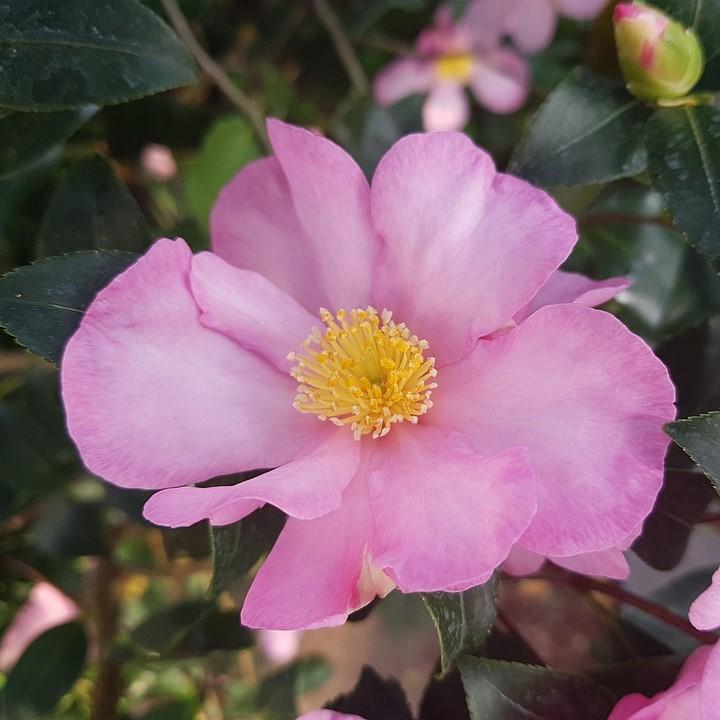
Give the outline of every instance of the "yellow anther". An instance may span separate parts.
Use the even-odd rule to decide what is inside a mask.
[[[347,426],[357,440],[366,434],[378,439],[387,434],[394,423],[406,421],[414,424],[431,407],[430,394],[437,384],[429,381],[435,377],[434,358],[423,356],[428,344],[411,333],[405,325],[392,322],[392,313],[384,309],[380,315],[374,307],[347,310],[339,309],[334,315],[324,308],[320,310],[320,318],[326,327],[322,333],[316,328],[302,344],[300,352],[290,354],[289,358],[297,363],[290,373],[299,384],[293,406],[301,412],[314,414],[339,426]]]
[[[435,70],[440,79],[445,80],[450,80],[463,83],[468,82],[472,76],[475,61],[473,55],[468,53],[458,53],[454,54],[450,54],[440,57],[435,63]]]

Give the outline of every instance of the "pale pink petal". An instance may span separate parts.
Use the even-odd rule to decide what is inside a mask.
[[[393,309],[395,320],[406,322],[413,332],[430,341],[430,354],[437,356],[441,364],[460,358],[472,348],[477,338],[505,326],[532,297],[568,255],[577,238],[574,221],[560,209],[547,194],[514,177],[496,173],[491,157],[460,133],[437,133],[409,136],[397,142],[381,161],[372,183],[372,214],[384,244],[374,286],[376,305]]]
[[[600,281],[596,281],[577,273],[572,273],[559,270],[550,276],[548,280],[533,299],[515,315],[514,320],[518,323],[525,319],[542,306],[576,302],[589,307],[594,307],[605,303],[630,286],[631,282],[628,278],[620,277],[615,277]]]
[[[568,570],[586,575],[604,577],[620,580],[626,579],[631,572],[623,551],[618,548],[610,548],[608,549],[566,557],[549,557],[552,562]]]
[[[503,570],[511,575],[521,577],[533,574],[539,570],[545,562],[546,558],[526,548],[519,544],[515,544],[511,550],[507,558],[503,564]]]
[[[271,665],[282,665],[289,662],[297,657],[300,647],[302,632],[297,630],[291,630],[287,631],[279,630],[260,630],[257,634],[257,644],[262,653]]]
[[[396,428],[377,445],[368,479],[375,529],[372,550],[373,562],[390,576],[402,591],[410,592],[464,589],[485,582],[506,558],[511,548],[528,526],[535,510],[532,473],[522,450],[509,450],[491,457],[481,457],[473,452],[463,437],[454,430],[419,425]]]
[[[276,469],[232,486],[171,488],[154,494],[147,502],[144,509],[144,516],[153,523],[171,527],[188,526],[207,518],[213,526],[234,523],[268,501],[294,518],[311,519],[328,513],[340,507],[344,490],[356,472],[360,458],[360,443],[354,441],[351,433],[324,427],[311,448],[303,449],[298,458]]]
[[[538,511],[521,543],[537,553],[562,557],[600,550],[623,542],[649,514],[662,483],[663,463],[668,441],[661,427],[675,417],[674,390],[667,371],[647,345],[610,314],[573,304],[542,307],[518,327],[491,341],[481,340],[466,359],[440,370],[432,411],[426,417],[428,422],[459,428],[478,454],[490,455],[512,447],[524,447],[537,479]]]
[[[475,47],[484,50],[491,50],[496,48],[505,33],[509,18],[513,12],[513,3],[506,0],[472,0],[459,22],[464,29],[473,38]]]
[[[706,590],[695,600],[690,609],[689,618],[692,624],[697,628],[701,630],[711,630],[720,626],[720,568],[714,574],[712,578],[711,586]]]
[[[372,521],[364,478],[358,477],[346,489],[340,509],[313,520],[288,519],[273,549],[254,580],[243,606],[241,618],[244,625],[256,628],[291,630],[341,625],[349,614],[371,601],[376,595],[376,588],[367,586],[367,549],[372,533]]]
[[[40,582],[33,586],[28,599],[15,616],[0,639],[0,672],[7,673],[35,639],[53,627],[70,622],[78,617],[79,609],[74,601],[48,582]]]
[[[225,260],[238,267],[258,272],[297,300],[312,313],[316,313],[319,308],[331,304],[320,282],[319,262],[314,249],[297,216],[288,182],[276,158],[267,158],[248,164],[221,192],[210,216],[212,249]]]
[[[700,696],[701,720],[720,720],[720,641],[713,646],[704,669],[700,690]]]
[[[507,114],[515,112],[524,105],[528,97],[530,86],[530,71],[527,61],[511,50],[500,48],[476,58],[470,82],[470,86],[479,103],[492,112],[499,114]]]
[[[434,73],[432,63],[411,57],[397,59],[391,63],[376,76],[373,84],[374,96],[379,105],[388,106],[410,95],[429,91],[433,83]]]
[[[317,422],[292,408],[295,386],[292,379],[225,336],[200,324],[200,311],[190,291],[191,251],[183,241],[160,240],[139,260],[102,290],[87,310],[76,334],[69,340],[62,362],[62,390],[69,431],[90,471],[119,486],[157,489],[202,481],[218,475],[283,464],[297,455],[318,431]]]
[[[349,715],[325,709],[317,710],[305,714],[296,720],[365,720],[357,715]]]
[[[258,352],[282,371],[288,371],[293,364],[287,358],[288,353],[298,349],[313,327],[320,324],[317,316],[310,315],[298,302],[261,275],[251,271],[236,268],[212,253],[205,252],[193,257],[190,278],[193,295],[202,312],[200,319],[202,324],[226,335],[248,349]]]
[[[423,106],[423,126],[428,131],[461,130],[469,120],[470,112],[469,102],[461,83],[442,81],[436,84],[429,94]]]
[[[275,155],[287,179],[295,210],[309,244],[304,250],[315,255],[319,272],[319,281],[333,309],[344,307],[364,307],[371,299],[371,273],[379,245],[379,241],[371,223],[369,186],[362,171],[352,158],[336,144],[310,131],[289,125],[277,120],[269,120],[268,131]]]
[[[590,20],[595,18],[604,8],[609,2],[609,0],[553,0],[555,7],[560,14],[566,17],[577,20]]]
[[[556,13],[552,0],[516,0],[514,9],[508,15],[504,28],[520,51],[527,54],[533,54],[546,48],[552,40],[556,30]]]

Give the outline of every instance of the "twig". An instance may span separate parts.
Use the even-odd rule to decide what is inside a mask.
[[[648,614],[705,644],[712,644],[718,642],[718,637],[715,633],[700,631],[693,627],[689,621],[655,602],[637,595],[625,589],[614,583],[602,581],[583,575],[567,573],[568,574],[546,574],[529,576],[528,579],[541,580],[551,582],[560,582],[582,591],[597,592],[613,598],[620,602],[634,607]],[[520,580],[524,578],[513,578],[508,575],[508,579]]]
[[[591,227],[608,225],[627,224],[646,224],[658,226],[670,229],[676,229],[675,225],[670,221],[663,218],[655,218],[623,213],[592,213],[592,214],[581,216],[578,220],[578,224],[582,227]]]
[[[316,13],[332,38],[337,53],[351,81],[356,92],[361,96],[367,95],[369,88],[369,81],[360,63],[349,39],[345,33],[337,16],[327,0],[313,0]]]
[[[166,13],[176,31],[185,43],[199,65],[231,103],[247,116],[267,150],[271,150],[268,139],[263,115],[253,100],[247,95],[230,79],[221,65],[211,58],[196,38],[187,20],[178,5],[176,0],[161,0]]]

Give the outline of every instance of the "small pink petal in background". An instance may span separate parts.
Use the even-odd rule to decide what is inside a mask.
[[[525,104],[530,90],[530,71],[526,60],[511,50],[501,48],[476,58],[470,86],[479,103],[496,114],[509,114],[517,111]]]
[[[257,645],[263,655],[271,665],[282,665],[291,661],[297,657],[299,650],[302,632],[298,630],[261,630],[257,632]]]
[[[695,600],[690,609],[689,616],[690,620],[695,627],[701,630],[710,630],[720,627],[720,568],[713,574],[711,586],[706,590]]]
[[[428,92],[432,87],[434,79],[434,70],[431,62],[411,57],[398,59],[392,62],[374,78],[374,95],[379,105],[388,106],[412,94]]]
[[[169,147],[157,144],[149,144],[144,147],[141,153],[140,161],[143,169],[149,177],[158,182],[167,182],[177,175],[178,171],[177,164]]]

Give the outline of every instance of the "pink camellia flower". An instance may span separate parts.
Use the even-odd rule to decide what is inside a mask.
[[[413,93],[429,93],[423,108],[424,127],[428,130],[459,130],[468,122],[470,110],[464,88],[468,86],[480,104],[493,112],[501,114],[515,112],[525,103],[529,89],[529,70],[525,60],[508,48],[500,47],[498,35],[491,32],[475,33],[463,23],[454,21],[451,8],[443,4],[437,11],[435,25],[421,33],[416,43],[416,54],[394,61],[374,79],[374,96],[381,105],[390,105]]]
[[[489,28],[498,38],[509,37],[517,48],[524,53],[535,53],[547,48],[555,34],[558,17],[562,16],[575,20],[590,20],[596,17],[607,4],[609,0],[473,0],[469,6],[464,19],[465,26],[476,34],[486,36]]]
[[[80,610],[74,601],[48,582],[39,582],[32,589],[28,598],[0,639],[0,671],[8,672],[31,643],[41,635],[52,628],[76,619]]]
[[[640,694],[627,695],[615,707],[608,720],[720,720],[720,643],[713,646],[705,646],[698,649],[690,656],[672,687],[650,698]]]
[[[62,389],[69,429],[89,470],[120,486],[159,490],[144,507],[148,520],[175,528],[207,519],[217,525],[233,523],[269,501],[290,516],[243,604],[242,621],[253,628],[292,629],[336,625],[375,597],[391,591],[459,591],[485,582],[516,544],[545,556],[564,557],[604,550],[622,543],[650,512],[662,482],[662,468],[668,440],[661,427],[674,417],[674,390],[666,371],[645,343],[610,315],[585,306],[608,299],[622,280],[569,292],[577,277],[555,274],[577,240],[574,222],[545,193],[516,178],[496,172],[492,159],[461,133],[411,135],[397,142],[380,162],[370,186],[354,161],[332,141],[277,121],[269,121],[274,156],[248,165],[223,191],[212,214],[213,253],[194,255],[182,240],[159,240],[145,255],[98,294],[66,348],[62,364]],[[208,478],[256,468],[277,468],[233,486],[199,487]],[[553,304],[527,309],[548,283]]]

